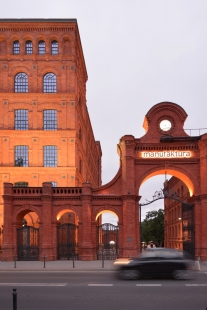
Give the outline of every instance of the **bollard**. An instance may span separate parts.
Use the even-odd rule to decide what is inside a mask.
[[[42,268],[45,268],[46,256],[44,254],[44,267]]]
[[[73,268],[75,268],[74,255],[73,256]]]
[[[13,289],[13,294],[12,292],[13,298],[13,310],[17,310],[17,294],[16,290],[18,289],[14,288]]]
[[[16,268],[16,256],[14,256],[14,268]]]
[[[102,255],[102,268],[104,268],[104,255]]]

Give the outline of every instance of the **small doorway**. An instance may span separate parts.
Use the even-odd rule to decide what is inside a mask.
[[[17,235],[18,243],[17,252],[18,260],[21,261],[34,261],[38,260],[39,252],[39,229],[31,226],[27,226],[26,223],[22,228],[18,228],[17,231]]]
[[[65,223],[58,226],[58,257],[59,260],[65,260],[76,259],[76,261],[79,257],[78,250],[77,235],[78,237],[78,228],[79,227],[74,224],[69,223]]]
[[[114,260],[118,258],[119,257],[118,242],[118,237],[119,227],[109,223],[106,223],[101,225],[97,226],[97,259],[100,260],[104,259],[105,260]]]

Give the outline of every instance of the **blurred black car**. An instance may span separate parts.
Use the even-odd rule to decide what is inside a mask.
[[[193,269],[194,263],[183,251],[165,248],[150,248],[143,252],[140,256],[128,261],[127,263],[123,263],[123,261],[115,262],[114,265],[118,267],[118,274],[119,278],[124,279],[138,279],[142,277],[172,277],[175,279],[192,279],[193,277],[192,272],[189,272],[190,269]]]

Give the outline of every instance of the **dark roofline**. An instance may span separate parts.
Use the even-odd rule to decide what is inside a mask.
[[[0,19],[0,23],[3,22],[57,22],[64,23],[73,22],[77,23],[77,19],[59,19],[61,18],[53,19],[36,18],[27,19],[29,18],[18,18],[20,19],[13,18],[15,19],[11,18],[7,18],[9,19]]]

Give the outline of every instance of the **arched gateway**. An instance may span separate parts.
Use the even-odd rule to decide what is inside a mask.
[[[194,206],[194,231],[195,257],[200,256],[202,260],[207,260],[207,134],[196,137],[188,136],[183,128],[187,115],[180,105],[168,102],[162,102],[152,107],[145,116],[144,123],[146,134],[140,138],[135,138],[131,135],[122,136],[118,145],[118,153],[120,157],[120,167],[118,173],[111,182],[98,188],[91,188],[91,183],[83,183],[82,188],[53,188],[50,183],[43,183],[43,188],[15,188],[9,183],[4,184],[4,234],[2,250],[2,260],[12,260],[18,251],[17,237],[17,230],[25,212],[34,212],[38,215],[39,235],[39,259],[42,260],[45,254],[48,260],[58,259],[58,241],[57,234],[60,226],[58,215],[64,212],[73,212],[76,216],[76,222],[71,224],[76,225],[77,229],[73,239],[77,246],[76,254],[80,260],[92,260],[97,259],[97,250],[101,251],[97,239],[97,229],[102,223],[98,215],[107,210],[112,212],[118,216],[117,238],[113,237],[110,244],[117,242],[116,249],[120,257],[135,256],[140,250],[139,205],[139,189],[142,183],[152,176],[165,173],[175,176],[184,182],[190,193],[189,203]],[[103,228],[102,235],[106,234],[108,228]]]

